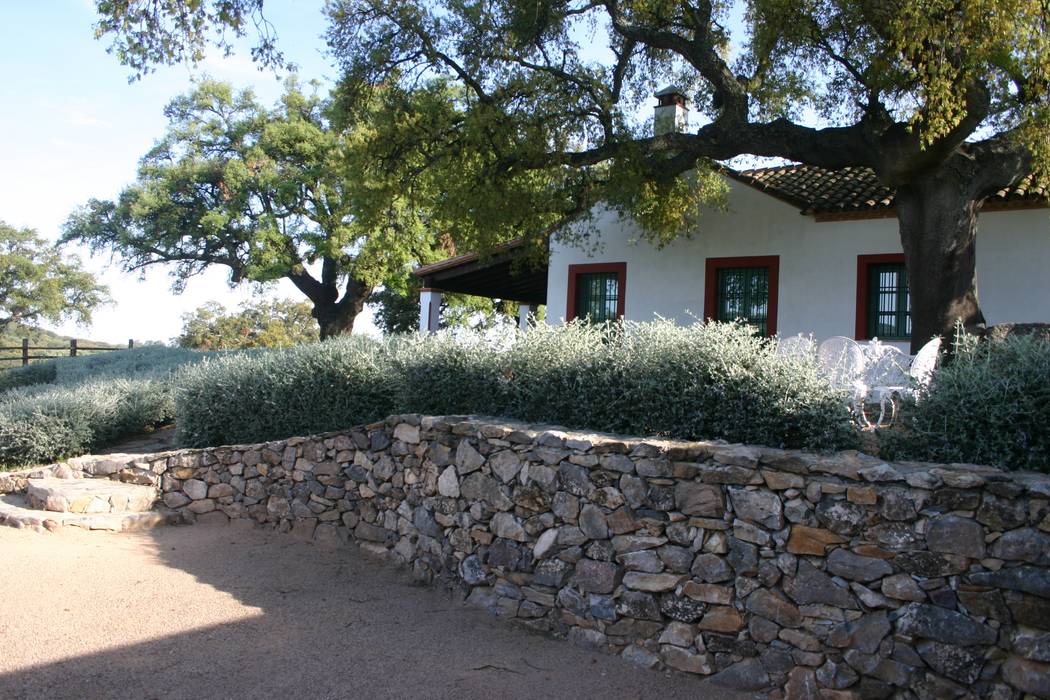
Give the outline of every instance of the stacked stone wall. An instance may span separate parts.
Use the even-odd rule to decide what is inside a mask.
[[[490,419],[407,415],[339,433],[260,444],[121,458],[72,460],[61,468],[158,485],[165,505],[190,519],[245,518],[336,545],[350,541],[406,564],[419,580],[449,584],[471,603],[532,628],[615,653],[645,667],[668,667],[743,689],[766,689],[789,698],[992,698],[1050,697],[1050,477],[965,465],[889,463],[858,453],[816,454],[709,442],[658,441],[545,429]]]

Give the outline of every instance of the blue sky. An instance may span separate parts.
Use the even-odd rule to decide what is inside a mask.
[[[259,70],[251,63],[246,46],[227,59],[217,51],[195,69],[184,66],[165,68],[129,84],[130,71],[106,52],[107,43],[93,39],[95,14],[92,0],[0,0],[0,150],[4,167],[0,169],[0,219],[14,226],[29,226],[53,241],[70,212],[91,198],[110,199],[134,179],[138,160],[166,129],[162,109],[171,98],[190,89],[193,77],[204,74],[255,90],[265,103],[280,95],[280,76]],[[221,267],[191,281],[183,295],[173,295],[165,268],[153,269],[144,280],[122,273],[102,257],[84,261],[112,290],[116,304],[98,311],[91,327],[60,326],[57,330],[100,341],[169,340],[181,330],[181,315],[212,299],[233,306],[252,295],[249,288],[230,290]],[[303,79],[332,80],[337,74],[324,54],[322,0],[266,0],[267,16],[274,25],[284,56],[298,65]],[[278,296],[299,297],[294,287],[283,282],[266,293]],[[358,318],[358,330],[369,332],[375,329],[369,318]]]

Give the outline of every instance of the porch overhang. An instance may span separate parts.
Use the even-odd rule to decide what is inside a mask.
[[[483,259],[476,253],[461,255],[414,269],[413,274],[422,280],[424,288],[454,293],[459,293],[517,302],[534,307],[546,303],[548,268],[546,262],[539,264],[527,259],[527,252],[524,241],[516,240],[497,248],[490,256]]]

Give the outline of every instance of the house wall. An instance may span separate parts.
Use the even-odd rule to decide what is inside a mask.
[[[661,249],[639,239],[638,228],[630,222],[620,223],[614,213],[602,212],[597,219],[601,243],[596,251],[552,241],[548,290],[548,322],[559,323],[567,317],[568,265],[601,262],[627,262],[625,318],[645,322],[657,315],[686,324],[704,315],[705,260],[710,257],[780,256],[778,334],[812,333],[818,340],[837,335],[855,336],[857,255],[902,253],[896,218],[824,222],[800,214],[797,208],[742,184],[731,181],[727,210],[706,212],[694,237],[680,240]],[[978,277],[980,294],[989,322],[1050,321],[1050,216],[1045,209],[986,213],[981,216],[978,249]]]

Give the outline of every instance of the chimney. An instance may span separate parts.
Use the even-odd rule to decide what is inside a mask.
[[[684,94],[679,88],[669,85],[655,93],[658,102],[654,110],[654,137],[676,132],[680,133],[688,130],[688,111]]]

